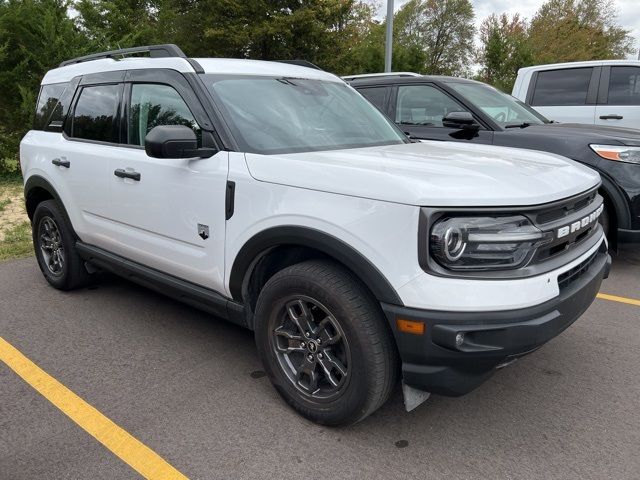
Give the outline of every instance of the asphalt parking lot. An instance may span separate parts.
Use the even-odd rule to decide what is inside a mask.
[[[404,412],[399,389],[385,407],[354,427],[335,429],[319,427],[300,418],[284,404],[261,372],[251,333],[122,280],[106,275],[97,286],[65,294],[47,286],[33,258],[0,263],[0,337],[188,478],[205,479],[402,478],[493,479],[640,479],[640,305],[598,298],[584,316],[568,330],[536,352],[501,371],[480,388],[461,399],[433,397],[412,413]],[[52,404],[6,364],[0,361],[0,480],[35,479],[118,479],[141,478],[136,471]],[[614,261],[612,276],[603,285],[603,293],[640,300],[640,249],[624,251]]]

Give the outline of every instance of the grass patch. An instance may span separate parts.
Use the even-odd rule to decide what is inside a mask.
[[[5,232],[5,236],[2,242],[0,242],[0,261],[16,258],[20,258],[33,255],[33,249],[31,233],[31,224],[27,220],[13,227]]]
[[[31,235],[31,226],[24,209],[24,201],[22,197],[22,189],[23,191],[22,179],[18,176],[0,176],[0,261],[16,258],[20,258],[32,255],[33,251]]]
[[[20,179],[21,175],[20,166],[16,158],[0,158],[0,182],[6,179],[11,180],[16,179]]]

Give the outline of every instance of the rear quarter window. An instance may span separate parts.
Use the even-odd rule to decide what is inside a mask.
[[[43,85],[40,90],[33,125],[33,129],[38,130],[47,130],[50,125],[53,121],[55,127],[59,129],[62,125],[64,106],[61,101],[69,85],[67,82],[63,83]]]
[[[536,106],[571,106],[586,105],[588,92],[593,69],[591,66],[587,68],[561,69],[537,72],[538,74],[532,99],[531,105]]]

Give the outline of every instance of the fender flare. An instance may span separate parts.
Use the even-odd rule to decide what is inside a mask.
[[[604,191],[611,203],[616,216],[616,223],[618,228],[630,228],[631,222],[631,218],[629,210],[628,201],[612,179],[611,180],[607,174],[599,170],[602,182],[600,189]]]
[[[60,196],[50,182],[43,177],[38,175],[33,175],[28,178],[25,183],[24,189],[25,205],[28,207],[30,193],[36,188],[41,188],[48,192],[59,205],[65,218],[73,233],[77,237],[69,216]],[[30,220],[32,220],[32,215],[27,207],[27,209]]]
[[[286,245],[308,247],[319,251],[341,263],[355,274],[369,289],[380,302],[398,305],[404,304],[393,287],[375,265],[351,246],[340,239],[316,229],[298,226],[278,226],[261,231],[246,242],[239,251],[233,263],[229,279],[229,287],[233,300],[242,301],[242,286],[246,277],[252,273],[256,261],[275,247]]]

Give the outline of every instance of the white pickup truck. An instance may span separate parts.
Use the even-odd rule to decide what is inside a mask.
[[[511,95],[530,105],[551,120],[567,123],[578,123],[602,125],[640,129],[640,61],[632,60],[609,60],[605,61],[591,61],[533,66],[520,69]]]

